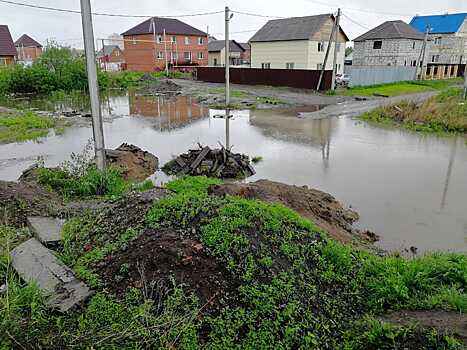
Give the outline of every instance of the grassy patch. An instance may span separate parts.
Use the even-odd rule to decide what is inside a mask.
[[[461,96],[462,90],[458,88],[451,88],[444,91],[436,97],[433,97],[419,104],[413,102],[403,101],[395,105],[380,108],[363,114],[361,119],[383,125],[399,125],[410,130],[426,132],[456,132],[463,133],[467,132],[467,104],[463,101]]]
[[[4,143],[17,142],[29,140],[35,140],[41,137],[47,136],[49,129],[55,127],[55,122],[53,118],[40,116],[30,111],[26,111],[19,114],[13,115],[0,115],[0,143]]]

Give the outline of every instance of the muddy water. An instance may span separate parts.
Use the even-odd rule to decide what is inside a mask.
[[[341,118],[314,120],[297,117],[297,111],[257,111],[235,111],[229,123],[230,141],[236,151],[247,153],[252,156],[262,156],[264,160],[256,166],[257,174],[251,180],[266,178],[291,184],[306,185],[331,193],[342,202],[358,211],[362,215],[358,226],[377,232],[381,237],[380,245],[385,249],[400,250],[415,246],[419,252],[438,250],[467,251],[467,139],[460,137],[442,137],[421,135],[399,130],[377,128],[353,119]],[[104,125],[107,146],[113,148],[124,142],[132,143],[156,154],[163,165],[173,155],[187,150],[198,142],[215,147],[218,141],[224,143],[226,120],[214,117],[225,112],[206,109],[185,96],[168,101],[157,97],[132,96],[111,96],[103,102],[104,114],[121,116]],[[71,127],[62,135],[54,135],[53,131],[39,143],[29,142],[0,146],[0,180],[15,180],[25,168],[32,164],[37,156],[43,156],[47,165],[55,165],[67,158],[71,152],[79,152],[92,136],[91,127]],[[166,177],[159,173],[155,175],[159,181],[165,181]]]

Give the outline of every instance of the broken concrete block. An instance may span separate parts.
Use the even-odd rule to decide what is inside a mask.
[[[63,223],[63,221],[59,219],[47,217],[27,217],[27,224],[30,229],[40,242],[47,246],[54,246],[58,245],[61,240],[61,230]]]
[[[61,312],[65,312],[84,302],[92,293],[85,283],[77,279],[71,269],[64,265],[50,250],[45,247],[35,238],[31,238],[14,249],[11,253],[12,261],[12,265],[19,275],[28,283],[36,282],[39,288],[49,296],[48,302],[48,306],[59,309]]]

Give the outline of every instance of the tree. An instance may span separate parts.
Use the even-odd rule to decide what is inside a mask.
[[[347,57],[349,55],[353,52],[353,47],[347,47],[345,50],[345,56]]]

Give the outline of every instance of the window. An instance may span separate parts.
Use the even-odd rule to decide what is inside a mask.
[[[198,59],[203,59],[204,57],[204,56],[203,52],[198,52]]]
[[[336,43],[336,51],[339,52],[340,52],[341,48],[341,43]]]
[[[136,39],[134,36],[132,39],[133,41],[134,46],[136,43]]]
[[[439,62],[439,57],[441,56],[437,55],[433,55],[431,61],[431,62],[435,63]]]
[[[213,61],[214,66],[217,66],[217,58],[214,58]]]
[[[325,50],[325,43],[323,42],[318,42],[318,52],[324,52]]]
[[[178,59],[178,55],[177,52],[171,52],[171,58],[172,60],[176,60]]]
[[[192,52],[184,52],[184,59],[188,61],[191,61],[192,56],[191,53]]]
[[[116,57],[120,56],[120,54],[119,50],[116,50],[115,52],[115,56],[118,56]]]
[[[381,49],[382,47],[382,41],[374,41],[373,44],[373,49]]]
[[[203,45],[204,43],[204,38],[203,37],[199,37],[198,39],[198,43],[199,45]]]
[[[286,69],[294,69],[294,63],[286,63]]]
[[[261,68],[264,69],[270,69],[270,63],[261,63]]]
[[[157,37],[157,43],[161,44],[163,40],[162,41],[162,37],[163,36],[159,35]]]
[[[185,37],[184,39],[185,45],[190,45],[191,42],[190,37],[186,36]]]
[[[322,63],[318,63],[317,66],[317,70],[322,70],[323,64]]]
[[[160,59],[164,59],[164,52],[163,51],[159,51],[157,54],[157,58]]]
[[[435,38],[434,39],[434,45],[441,45],[442,37],[437,37]]]
[[[176,36],[172,36],[171,38],[171,42],[174,43],[176,43]]]
[[[416,42],[414,40],[412,47],[414,50],[416,46]]]

